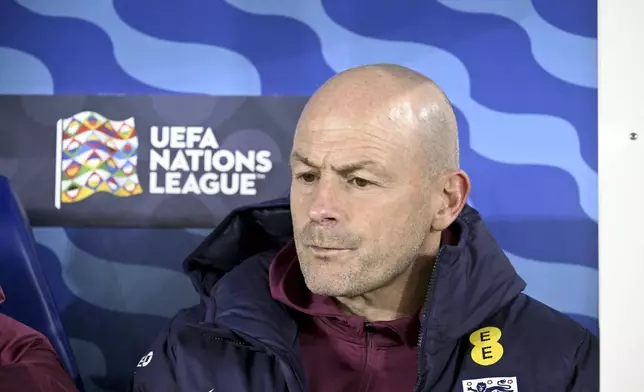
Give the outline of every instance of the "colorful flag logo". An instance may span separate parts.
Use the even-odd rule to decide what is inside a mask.
[[[62,203],[73,203],[81,201],[98,192],[106,192],[118,197],[127,197],[141,194],[143,192],[137,173],[137,162],[138,140],[136,133],[134,118],[118,121],[110,120],[98,113],[90,111],[85,111],[68,118],[59,120],[57,124],[57,148],[56,187],[55,208],[60,209]]]

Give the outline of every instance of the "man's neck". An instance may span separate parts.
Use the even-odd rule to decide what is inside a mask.
[[[428,256],[419,258],[402,274],[388,285],[366,294],[354,297],[339,297],[335,298],[343,310],[348,314],[361,316],[370,321],[389,321],[416,314],[423,306],[435,257]]]

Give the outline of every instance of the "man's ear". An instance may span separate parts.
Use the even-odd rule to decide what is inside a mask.
[[[451,225],[458,216],[464,207],[470,193],[471,185],[468,175],[461,169],[456,171],[452,171],[443,175],[439,183],[442,187],[438,189],[439,195],[440,205],[434,217],[432,224],[432,230],[437,231],[442,231]]]

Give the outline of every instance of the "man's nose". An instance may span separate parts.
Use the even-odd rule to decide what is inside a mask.
[[[338,221],[340,217],[342,207],[339,202],[337,185],[336,187],[330,179],[320,179],[316,185],[313,194],[313,198],[310,205],[309,212],[309,217],[311,221],[320,224],[332,224]]]

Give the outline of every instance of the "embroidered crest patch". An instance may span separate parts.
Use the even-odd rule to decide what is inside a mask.
[[[491,377],[489,378],[485,378],[465,380],[462,380],[463,392],[519,392],[516,377]]]

